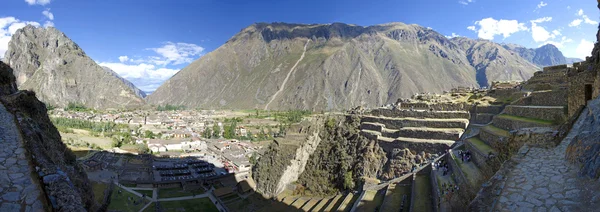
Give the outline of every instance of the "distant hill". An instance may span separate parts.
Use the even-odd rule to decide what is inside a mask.
[[[485,86],[496,80],[526,80],[539,68],[517,55],[512,55],[500,45],[487,41],[472,40],[464,38],[451,40],[433,30],[421,26],[393,23],[365,27],[340,23],[328,24],[314,24],[258,23],[245,28],[220,47],[190,64],[175,75],[146,98],[150,104],[167,104],[184,105],[190,107],[221,108],[301,109],[324,110],[337,110],[360,106],[377,106],[394,102],[398,99],[422,92],[440,92],[459,86]]]
[[[134,91],[136,95],[142,98],[144,98],[148,95],[146,93],[135,86],[134,84],[127,80],[121,77],[115,72],[111,69],[105,66],[101,66],[104,70],[110,73],[114,76],[120,79],[126,85],[132,90]]]
[[[567,59],[557,47],[551,44],[547,44],[538,48],[534,49],[532,48],[528,48],[514,44],[502,44],[506,49],[516,53],[525,59],[535,64],[540,67],[552,66],[557,65],[566,64],[570,64],[574,62],[567,61]],[[570,59],[575,59],[574,57]]]
[[[584,60],[577,58],[566,58],[567,64],[571,64],[573,63],[580,62],[584,61]]]
[[[81,103],[90,108],[130,108],[145,105],[144,99],[136,93],[139,89],[133,87],[113,72],[105,70],[88,57],[83,50],[63,33],[53,27],[45,28],[37,28],[33,26],[28,26],[17,31],[12,37],[3,60],[13,68],[19,88],[35,91],[38,98],[48,104],[63,107],[71,103]]]

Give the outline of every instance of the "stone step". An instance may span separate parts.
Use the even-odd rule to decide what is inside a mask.
[[[472,159],[470,162],[464,161],[464,163],[458,154],[458,150],[466,150],[463,146],[452,150],[452,154],[448,154],[452,159],[450,163],[452,167],[452,171],[460,178],[456,178],[457,182],[461,182],[467,184],[472,188],[479,190],[480,185],[481,175],[479,168]],[[459,171],[460,169],[461,173],[456,173]]]
[[[287,205],[290,205],[294,203],[292,202],[294,202],[300,197],[296,196],[287,196],[289,197],[285,197],[282,202]]]
[[[509,115],[515,116],[535,119],[542,120],[546,120],[560,122],[566,120],[567,116],[567,112],[565,106],[541,106],[519,105],[509,105],[505,107],[505,108],[503,113]]]
[[[481,167],[485,165],[490,155],[497,155],[496,151],[493,148],[483,141],[478,137],[471,137],[473,138],[466,139],[465,143],[466,149],[470,150],[472,153],[472,157],[474,162],[477,163],[478,167]]]
[[[508,142],[509,136],[510,138],[510,133],[506,130],[497,127],[493,125],[487,125],[487,126],[480,128],[479,135],[479,139],[489,146],[494,147],[494,146],[503,145],[502,143]]]
[[[359,194],[354,195],[353,193],[349,193],[349,194],[345,196],[342,202],[339,206],[336,211],[349,211],[352,207],[354,203],[358,198]]]
[[[408,211],[410,206],[411,192],[411,184],[405,185],[399,185],[394,183],[389,185],[385,195],[383,203],[380,209],[380,212],[389,212]],[[408,181],[411,182],[413,181]]]
[[[309,211],[317,205],[322,199],[323,198],[311,198],[309,201],[304,204],[305,205],[301,207],[301,210],[305,211]]]
[[[297,209],[299,209],[310,200],[310,197],[301,197],[299,198],[291,204],[291,206]]]
[[[446,119],[432,118],[424,118],[408,117],[400,118],[377,116],[363,116],[361,119],[361,126],[365,122],[370,124],[371,123],[383,124],[386,127],[392,129],[399,129],[405,127],[417,127],[440,128],[466,128],[469,123],[469,119],[459,118],[450,118]]]
[[[380,136],[379,135],[378,140],[384,142],[401,142],[416,143],[420,143],[439,144],[445,144],[449,146],[450,146],[456,142],[457,141],[451,140],[446,140],[426,139],[413,138],[403,137],[392,138],[386,137]]]
[[[361,135],[362,135],[369,139],[374,140],[379,139],[377,138],[382,136],[381,132],[370,130],[369,130],[364,129],[360,131]]]
[[[460,128],[436,128],[414,127],[406,127],[398,130],[395,136],[387,136],[390,137],[403,137],[423,139],[446,140],[458,140],[464,131],[464,129]]]
[[[343,195],[337,195],[329,202],[327,206],[324,210],[325,211],[333,211],[337,209],[344,199],[345,196]]]
[[[385,128],[385,125],[380,123],[374,122],[361,122],[360,127],[361,130],[365,130],[380,131],[383,129],[381,128]]]
[[[548,127],[554,125],[553,121],[530,118],[505,114],[501,114],[496,116],[495,116],[492,122],[494,126],[504,129],[509,131],[523,128],[540,127]]]
[[[319,212],[323,211],[328,204],[333,198],[324,198],[320,200],[319,201],[314,207],[309,210],[312,212]]]

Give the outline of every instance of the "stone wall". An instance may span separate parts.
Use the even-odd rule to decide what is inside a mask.
[[[471,122],[477,124],[487,124],[492,121],[492,120],[495,115],[496,114],[480,113],[475,113],[477,114],[472,114],[472,117]]]
[[[391,152],[395,149],[403,149],[407,148],[416,153],[422,152],[434,154],[440,154],[444,152],[452,145],[444,143],[424,142],[412,142],[400,141],[396,140],[392,142],[382,141],[378,141],[379,146],[386,152]]]
[[[392,138],[400,137],[413,138],[425,139],[446,140],[458,140],[463,132],[459,132],[455,130],[441,131],[428,131],[422,130],[419,128],[415,128],[409,129],[403,128],[405,129],[401,129],[392,135],[393,136]]]
[[[564,106],[568,105],[568,99],[567,95],[569,91],[566,89],[556,89],[558,90],[546,91],[539,91],[533,92],[528,96],[526,98],[522,98],[514,103],[514,105],[522,105],[545,106]]]
[[[486,130],[481,129],[479,133],[479,136],[481,140],[486,142],[489,145],[494,148],[494,147],[504,145],[508,140],[508,138],[503,137],[495,135],[486,131]]]
[[[468,110],[471,106],[470,104],[464,103],[434,103],[416,102],[414,103],[410,102],[408,103],[398,103],[398,107],[401,109],[405,109],[407,110],[411,109],[418,110],[428,110],[432,109],[436,111],[463,111]]]
[[[466,148],[472,152],[473,160],[476,163],[477,167],[482,167],[487,165],[488,155],[489,157],[488,153],[481,152],[481,151],[474,146],[469,142],[465,142]]]
[[[530,146],[540,147],[544,147],[549,148],[554,147],[560,143],[561,140],[555,139],[558,133],[555,129],[544,127],[539,127],[537,128],[532,128],[520,129],[514,133],[513,140],[512,142],[519,142],[524,143]]]
[[[361,122],[368,122],[379,123],[384,124],[386,128],[395,129],[399,129],[405,127],[416,127],[439,128],[466,128],[468,124],[468,120],[440,120],[414,119],[403,119],[383,117],[366,116],[361,117]],[[378,131],[382,130],[372,126],[370,130],[374,130]]]
[[[510,105],[505,108],[504,113],[511,115],[526,117],[545,120],[561,122],[567,119],[566,114],[565,108],[547,107],[526,107],[514,105]]]
[[[36,173],[23,173],[28,175],[30,174],[37,175],[45,195],[43,198],[47,199],[50,204],[46,206],[49,210],[64,211],[80,211],[91,210],[95,207],[94,202],[94,195],[91,191],[91,185],[84,170],[76,161],[76,157],[67,147],[62,141],[61,137],[58,131],[51,122],[47,114],[47,110],[45,104],[38,100],[33,92],[29,91],[17,91],[14,82],[14,77],[10,77],[12,70],[0,61],[0,87],[1,91],[0,100],[7,110],[16,117],[16,123],[23,138],[25,147],[29,153],[27,160],[30,160],[30,164],[35,167]]]
[[[575,112],[579,107],[579,106],[586,105],[585,92],[585,86],[588,85],[592,86],[594,84],[594,80],[596,76],[596,72],[592,71],[579,71],[572,69],[569,73],[568,79],[569,83],[568,96],[568,104],[569,116],[573,116]],[[592,88],[592,91],[597,94],[598,88]],[[596,97],[596,96],[592,96],[592,99]]]
[[[495,114],[499,114],[504,109],[504,105],[492,105],[486,106],[474,105],[470,110],[471,113],[484,113]]]
[[[513,120],[496,116],[496,117],[493,118],[493,122],[494,126],[510,131],[516,129],[524,128],[539,127],[548,127],[548,125],[534,122],[526,122]]]
[[[379,109],[374,109],[369,113],[375,116],[398,117],[403,117],[424,118],[448,119],[470,119],[470,114],[466,111],[419,111],[401,110],[395,109],[377,108]]]

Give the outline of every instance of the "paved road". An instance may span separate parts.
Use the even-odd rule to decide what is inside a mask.
[[[26,150],[23,145],[23,141],[20,133],[15,123],[13,115],[7,111],[5,107],[0,102],[0,142],[1,146],[0,151],[0,211],[44,211],[43,203],[39,200],[41,191],[38,185],[40,183],[31,177],[32,169],[28,163],[29,160],[26,155]]]

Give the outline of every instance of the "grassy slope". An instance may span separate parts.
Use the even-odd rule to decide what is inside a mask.
[[[528,122],[545,125],[553,125],[553,121],[531,118],[516,116],[505,114],[501,114],[496,117],[506,119],[523,122]]]

